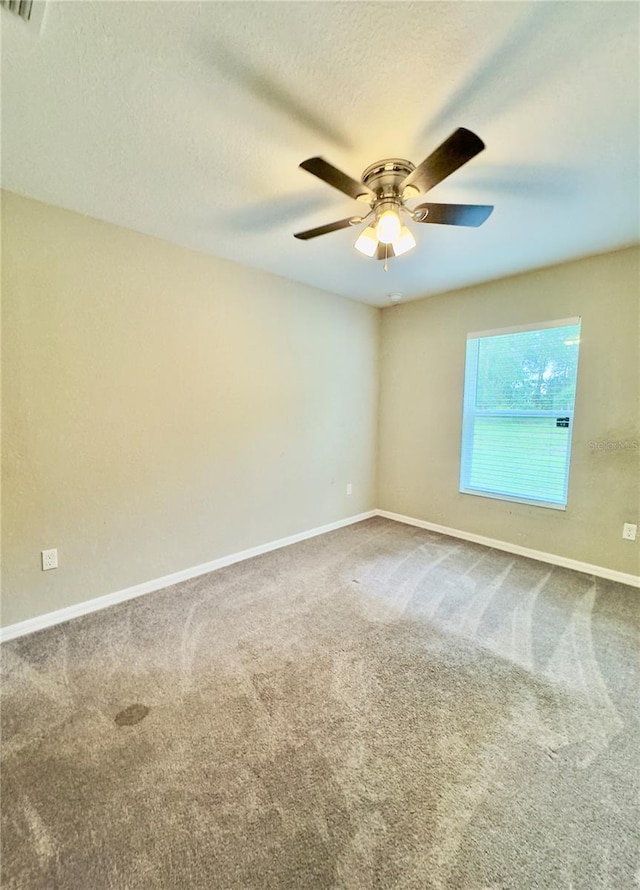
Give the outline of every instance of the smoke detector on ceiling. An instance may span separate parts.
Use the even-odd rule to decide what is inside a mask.
[[[400,302],[402,298],[402,294],[397,292],[389,294],[389,299],[392,303],[396,304]]]
[[[29,28],[37,33],[40,29],[44,13],[45,4],[45,0],[0,0],[0,7],[23,21]]]

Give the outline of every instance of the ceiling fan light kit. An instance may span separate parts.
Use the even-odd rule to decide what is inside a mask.
[[[396,257],[405,253],[412,249],[416,246],[416,242],[415,238],[410,230],[407,226],[402,226],[398,237],[394,240],[393,245],[394,253]]]
[[[378,206],[377,212],[376,233],[379,241],[385,244],[393,243],[399,236],[401,228],[401,224],[399,215],[400,207],[395,201],[383,201]]]
[[[370,211],[364,217],[356,216],[294,234],[297,239],[306,240],[367,221],[367,225],[355,241],[354,247],[363,255],[384,260],[386,270],[388,260],[408,252],[416,246],[415,236],[401,218],[404,213],[414,222],[477,227],[485,221],[494,209],[491,205],[422,204],[411,210],[404,202],[428,191],[483,150],[485,146],[478,136],[465,128],[459,128],[417,167],[405,159],[391,158],[378,161],[366,168],[359,183],[318,156],[300,163],[301,168],[356,200],[369,203]]]
[[[366,256],[371,257],[375,254],[378,246],[378,242],[376,228],[373,226],[369,226],[363,230],[355,242],[354,247],[361,253]]]

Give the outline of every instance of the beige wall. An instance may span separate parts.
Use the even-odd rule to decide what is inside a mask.
[[[423,520],[628,573],[639,574],[639,544],[621,539],[623,521],[639,523],[640,450],[595,451],[589,442],[640,442],[638,395],[639,369],[639,249],[632,248],[385,309],[382,314],[381,401],[379,427],[379,507]],[[459,465],[466,333],[575,316],[582,316],[581,341],[568,501],[566,512],[459,494]]]
[[[3,309],[3,626],[376,507],[633,574],[640,570],[639,546],[620,539],[623,521],[639,522],[640,451],[590,449],[591,441],[638,441],[639,250],[630,249],[385,309],[382,315],[382,356],[379,362],[379,310],[8,193],[3,193],[2,289]],[[458,477],[466,332],[582,315],[582,336],[568,509],[564,512],[459,494]],[[60,569],[42,573],[39,552],[51,546],[59,549]],[[376,498],[376,441],[379,446]]]
[[[11,194],[3,193],[3,626],[374,508],[379,310]],[[55,547],[59,550],[60,568],[43,574],[40,568],[40,550]],[[353,483],[353,496],[346,496],[346,483]]]

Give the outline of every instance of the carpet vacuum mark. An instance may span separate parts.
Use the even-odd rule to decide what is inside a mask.
[[[640,740],[638,636],[640,593],[630,588],[376,517],[2,646],[2,887],[6,890],[353,890],[630,890],[638,887]]]

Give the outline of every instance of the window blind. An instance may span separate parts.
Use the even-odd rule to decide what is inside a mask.
[[[521,328],[512,328],[467,335],[460,484],[461,492],[537,504],[562,509],[566,507],[580,335],[580,319],[576,318]]]

